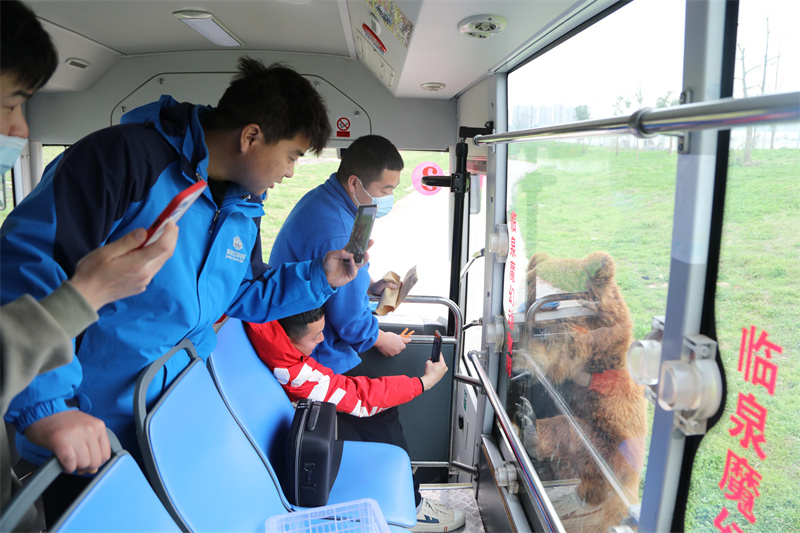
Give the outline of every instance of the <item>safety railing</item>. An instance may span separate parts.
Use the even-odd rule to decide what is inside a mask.
[[[477,135],[472,139],[475,145],[482,145],[577,137],[632,134],[638,137],[647,137],[658,134],[679,134],[692,131],[723,129],[741,126],[787,122],[800,120],[800,91],[739,99],[729,98],[706,102],[691,103],[669,108],[644,108],[630,115],[623,115],[602,119],[594,119],[503,133]]]
[[[463,329],[464,319],[460,308],[452,300],[442,297],[434,296],[408,295],[402,302],[407,303],[436,304],[445,306],[453,313],[455,333],[454,337],[456,346],[455,351],[456,361],[460,361],[463,350]],[[433,335],[415,335],[411,337],[410,343],[432,343],[433,339]],[[378,302],[380,297],[369,295],[370,302]],[[449,339],[445,337],[443,342],[450,343]]]
[[[454,344],[454,359],[453,378],[451,397],[455,398],[456,379],[460,371],[459,364],[462,358],[463,346],[463,329],[464,319],[460,308],[451,300],[444,297],[434,296],[408,295],[402,303],[432,304],[443,305],[451,311],[454,318],[455,335],[451,336],[444,336],[442,340],[443,345]],[[449,456],[447,462],[439,461],[412,461],[413,466],[430,468],[435,467],[449,467],[454,466],[461,469],[461,465],[453,462],[454,452],[454,436],[451,431],[449,446]],[[409,344],[432,344],[434,339],[433,335],[416,334],[410,337]],[[379,296],[369,295],[369,301],[374,302],[381,300]],[[451,418],[454,411],[452,404],[450,408]]]
[[[477,375],[479,383],[494,411],[498,425],[505,437],[520,467],[523,486],[531,497],[539,520],[545,531],[563,533],[564,529],[539,477],[536,473],[531,461],[508,416],[484,369],[478,351],[470,351],[467,357]],[[474,385],[478,385],[474,381],[462,376],[456,376],[457,380]]]

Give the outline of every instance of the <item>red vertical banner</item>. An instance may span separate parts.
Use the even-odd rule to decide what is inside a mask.
[[[740,448],[746,453],[755,454],[753,466],[746,457],[739,455],[729,448],[719,486],[726,499],[734,501],[739,512],[750,524],[756,524],[757,517],[754,511],[756,500],[761,494],[762,475],[757,471],[758,464],[768,458],[762,446],[766,446],[768,437],[767,424],[768,409],[760,402],[758,393],[764,394],[764,390],[758,388],[755,393],[743,390],[750,384],[765,389],[767,394],[774,396],[778,370],[778,366],[772,359],[774,355],[783,353],[783,348],[768,340],[769,334],[765,331],[758,332],[756,326],[752,325],[748,328],[742,328],[737,371],[742,374],[744,382],[738,391],[737,402],[735,412],[728,417],[732,424],[728,431],[731,437],[737,439]],[[729,510],[724,506],[713,522],[718,531],[725,533],[745,533],[736,522],[737,516],[729,517]]]
[[[516,229],[517,231],[516,211],[510,213],[508,228],[509,236],[509,252],[507,260],[508,286],[508,291],[507,310],[506,317],[508,324],[506,359],[506,371],[508,376],[511,377],[512,365],[512,358],[514,342],[512,334],[514,326],[514,311],[517,305],[515,292],[516,272]]]

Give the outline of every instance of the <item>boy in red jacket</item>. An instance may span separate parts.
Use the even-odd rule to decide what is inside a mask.
[[[437,363],[427,360],[423,377],[410,377],[401,375],[373,378],[336,374],[330,369],[322,365],[310,356],[315,347],[323,340],[324,312],[322,308],[313,310],[263,324],[245,323],[247,333],[258,355],[270,369],[293,402],[305,398],[334,403],[337,411],[358,417],[371,416],[386,409],[409,401],[438,383],[448,370],[443,357]]]

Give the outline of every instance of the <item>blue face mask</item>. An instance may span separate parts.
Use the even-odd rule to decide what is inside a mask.
[[[2,175],[13,167],[14,164],[20,156],[22,150],[27,142],[27,138],[18,137],[14,136],[0,135],[0,175]]]
[[[380,197],[373,197],[368,193],[359,179],[359,183],[364,191],[370,198],[372,203],[377,205],[377,209],[376,218],[379,218],[389,214],[393,206],[393,195],[389,195]],[[358,207],[360,205],[357,198],[355,198]]]

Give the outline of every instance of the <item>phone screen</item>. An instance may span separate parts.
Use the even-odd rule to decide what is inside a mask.
[[[355,264],[363,264],[371,233],[377,213],[377,204],[368,204],[359,206],[351,233],[349,241],[345,248],[346,251],[353,253]]]
[[[177,222],[180,218],[188,209],[196,199],[200,196],[207,186],[207,184],[204,180],[200,180],[178,194],[169,203],[147,230],[147,236],[144,243],[140,247],[145,247],[157,241],[166,229],[166,224],[171,220]]]
[[[431,355],[430,358],[433,363],[438,362],[441,354],[442,338],[441,334],[437,331],[434,332],[434,337]]]

